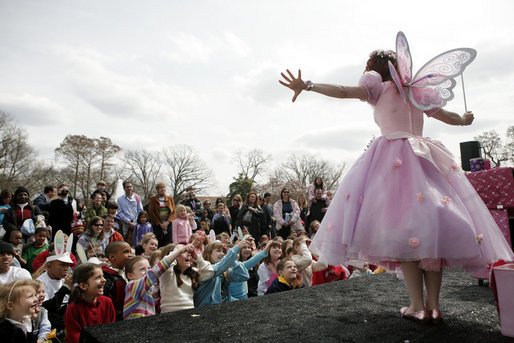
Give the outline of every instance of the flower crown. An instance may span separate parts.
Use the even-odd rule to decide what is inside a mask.
[[[396,54],[395,52],[391,50],[387,50],[385,51],[381,49],[376,49],[378,50],[375,50],[370,53],[370,57],[377,56],[384,58],[396,59]]]

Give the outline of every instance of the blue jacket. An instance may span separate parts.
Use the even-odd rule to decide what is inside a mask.
[[[247,291],[247,281],[237,282],[234,281],[230,283],[230,289],[231,301],[237,300],[244,299],[248,298]],[[265,251],[261,251],[251,258],[246,261],[242,262],[243,266],[245,267],[247,271],[255,266],[263,259],[269,255]]]
[[[216,304],[223,302],[223,298],[227,296],[230,300],[229,281],[222,275],[229,267],[233,266],[233,267],[229,274],[231,281],[246,281],[249,277],[248,271],[241,262],[236,261],[240,250],[239,246],[235,246],[227,252],[227,253],[221,261],[213,265],[214,277],[208,280],[201,282],[198,289],[195,290],[194,297],[194,303],[195,307],[199,307],[207,305]],[[222,290],[224,294],[222,295]]]

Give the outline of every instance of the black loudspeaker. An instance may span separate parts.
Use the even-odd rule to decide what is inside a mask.
[[[481,149],[480,142],[478,141],[469,141],[467,142],[461,142],[460,144],[461,160],[462,169],[466,171],[471,171],[470,163],[470,159],[481,157]]]

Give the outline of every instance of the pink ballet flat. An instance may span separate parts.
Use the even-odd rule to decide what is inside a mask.
[[[443,319],[443,317],[439,309],[433,309],[431,310],[427,310],[429,317],[430,321],[434,324],[439,324]]]
[[[424,310],[416,312],[411,313],[407,313],[408,307],[404,307],[400,309],[401,316],[407,319],[412,320],[416,322],[424,322],[428,319],[428,315],[426,311]]]

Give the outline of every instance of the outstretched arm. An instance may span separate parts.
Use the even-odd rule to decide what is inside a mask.
[[[294,94],[292,100],[294,102],[298,96],[303,90],[307,90],[309,85],[309,91],[313,91],[327,96],[339,98],[354,98],[362,100],[366,100],[368,97],[368,93],[364,87],[347,87],[338,85],[328,84],[311,83],[310,85],[302,80],[301,75],[301,70],[298,71],[298,76],[296,79],[294,75],[287,69],[288,76],[283,73],[280,73],[286,82],[279,80],[279,83],[293,90]]]
[[[466,126],[471,125],[474,119],[474,115],[471,111],[465,112],[462,116],[454,112],[451,112],[441,108],[441,109],[431,116],[449,125],[459,125]]]

